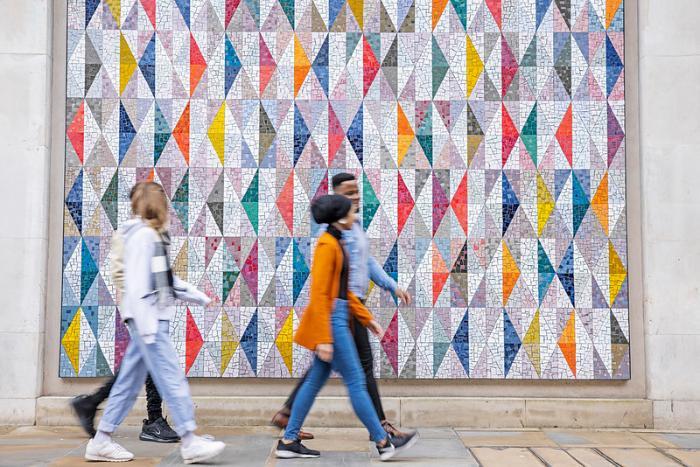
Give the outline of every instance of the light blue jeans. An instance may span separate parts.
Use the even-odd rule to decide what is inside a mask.
[[[354,411],[368,430],[372,440],[378,443],[386,438],[387,434],[380,422],[371,399],[368,395],[364,371],[361,365],[353,337],[350,330],[348,305],[346,300],[336,299],[331,321],[334,349],[332,362],[328,363],[315,357],[310,370],[295,399],[285,433],[284,438],[290,440],[295,440],[299,438],[299,431],[317,395],[328,379],[332,369],[340,373],[347,388]]]
[[[131,338],[124,356],[117,379],[111,390],[106,408],[97,430],[109,433],[114,432],[131,410],[148,374],[150,374],[158,391],[168,406],[174,425],[175,431],[181,436],[196,429],[194,417],[194,408],[185,374],[179,365],[176,351],[169,337],[169,321],[160,320],[155,342],[151,344],[145,344],[138,333],[132,320],[127,323]]]

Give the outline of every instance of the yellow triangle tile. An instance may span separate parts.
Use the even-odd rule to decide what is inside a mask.
[[[621,289],[626,277],[627,272],[611,241],[608,242],[609,248],[609,272],[610,294],[610,305],[612,305]]]
[[[292,310],[289,314],[275,340],[275,343],[290,373],[292,372],[293,352],[293,321],[294,311]]]
[[[226,105],[225,100],[219,109],[208,130],[208,136],[214,149],[216,152],[222,166],[224,165],[225,157],[225,125]]]
[[[547,187],[545,182],[541,175],[538,172],[537,177],[537,203],[538,211],[537,209],[538,217],[538,236],[541,236],[544,229],[555,207],[555,201]]]
[[[523,339],[523,345],[530,360],[539,375],[541,376],[541,366],[540,343],[540,323],[539,318],[541,313],[537,310]]]
[[[467,96],[468,99],[470,97],[484,69],[484,64],[479,54],[470,37],[467,34],[466,43],[466,58]]]
[[[120,33],[120,94],[122,94],[127,86],[137,67],[137,63],[133,54],[123,34]]]
[[[61,340],[61,343],[68,358],[71,363],[76,374],[79,372],[80,343],[81,321],[82,309],[79,308],[75,314],[72,321]]]
[[[238,347],[239,341],[234,329],[233,325],[228,317],[227,313],[222,312],[223,315],[222,320],[222,338],[220,374],[223,375]]]
[[[121,0],[105,0],[105,2],[108,6],[111,13],[118,27],[121,27]]]
[[[364,7],[364,0],[348,0],[348,4],[361,30],[363,29]]]

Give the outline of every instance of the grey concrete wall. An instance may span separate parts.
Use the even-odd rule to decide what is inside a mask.
[[[1,0],[0,5],[0,118],[0,131],[2,170],[0,174],[0,196],[3,221],[0,225],[0,292],[4,303],[0,310],[0,403],[0,423],[25,423],[34,421],[35,400],[42,390],[43,367],[44,319],[48,238],[48,192],[50,168],[50,116],[51,102],[50,89],[52,65],[51,46],[52,17],[50,0],[33,0],[19,1]]]
[[[631,350],[632,356],[632,377],[631,381],[617,382],[462,380],[457,381],[407,380],[382,380],[381,387],[383,395],[397,397],[423,396],[446,397],[582,398],[640,399],[646,396],[646,387],[642,298],[641,205],[639,178],[638,126],[635,117],[638,113],[637,83],[637,17],[636,0],[626,0],[627,67],[626,71],[628,122],[632,123],[627,132],[627,151],[628,182],[627,186],[629,254]],[[59,317],[61,286],[61,269],[63,198],[63,184],[65,80],[65,38],[66,32],[65,1],[55,1],[63,6],[54,8],[54,41],[53,132],[51,185],[49,267],[48,297],[46,317],[46,344],[43,395],[66,396],[93,389],[98,383],[93,379],[58,379]],[[290,380],[248,379],[190,379],[194,396],[280,396],[288,394],[294,383]],[[342,395],[346,392],[336,381],[324,388],[323,395]]]
[[[700,243],[697,236],[700,231],[700,197],[696,192],[700,170],[700,159],[697,148],[700,144],[700,35],[697,26],[700,15],[700,2],[693,0],[640,0],[639,19],[640,43],[640,120],[643,202],[642,226],[643,230],[644,296],[648,397],[654,401],[654,413],[657,426],[700,428],[700,376],[697,359],[700,354]]]

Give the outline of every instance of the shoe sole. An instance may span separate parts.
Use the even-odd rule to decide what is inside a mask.
[[[380,455],[380,461],[386,461],[392,458],[396,455],[413,447],[420,437],[417,431],[415,435],[408,443],[400,447],[396,448],[391,452]]]
[[[277,458],[285,459],[304,458],[319,458],[321,455],[302,454],[289,451],[281,450],[275,450],[275,454]]]
[[[191,464],[203,462],[211,459],[219,455],[224,451],[225,447],[226,446],[222,446],[221,448],[217,450],[206,455],[201,456],[190,459],[184,459],[183,457],[183,462],[186,464]]]
[[[127,459],[113,459],[100,456],[89,455],[87,454],[84,456],[87,461],[94,462],[106,462],[119,463],[128,462],[133,460],[133,458]]]
[[[141,441],[161,443],[167,444],[176,443],[180,441],[179,438],[169,439],[160,438],[147,434],[142,433],[138,436]]]

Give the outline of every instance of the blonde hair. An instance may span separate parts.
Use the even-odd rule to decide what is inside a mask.
[[[163,188],[160,184],[153,182],[141,182],[136,185],[132,191],[133,195],[131,200],[132,212],[143,219],[150,227],[159,232],[167,231],[169,217],[168,200]]]

